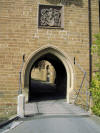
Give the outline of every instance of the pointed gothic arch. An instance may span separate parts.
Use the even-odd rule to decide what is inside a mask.
[[[42,47],[35,51],[30,55],[26,61],[24,66],[23,73],[24,77],[23,82],[24,87],[23,92],[25,94],[26,100],[27,102],[29,95],[29,77],[30,71],[33,65],[38,59],[47,54],[51,54],[59,59],[59,61],[61,61],[65,69],[67,75],[66,84],[67,82],[66,87],[66,97],[68,104],[70,101],[70,97],[72,90],[73,92],[74,82],[74,68],[72,63],[71,60],[67,54],[60,50],[56,47],[54,46],[48,45],[43,47]]]

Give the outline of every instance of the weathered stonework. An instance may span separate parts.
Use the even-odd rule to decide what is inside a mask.
[[[72,82],[73,82],[73,88],[71,89],[79,88],[82,77],[83,76],[79,69],[74,65],[74,61],[73,60],[75,56],[77,63],[81,65],[88,74],[88,79],[89,77],[89,19],[88,4],[88,0],[80,0],[80,3],[77,3],[77,0],[69,2],[71,0],[66,0],[68,4],[64,5],[54,1],[54,3],[50,0],[0,0],[0,118],[3,114],[6,115],[12,112],[16,111],[17,100],[19,85],[19,73],[22,62],[22,57],[24,53],[25,55],[25,61],[26,59],[25,65],[26,65],[29,58],[35,51],[42,48],[42,47],[49,46],[53,46],[62,51],[62,53],[66,53],[68,56],[72,64],[74,73],[73,72],[74,78]],[[64,28],[62,29],[50,29],[38,28],[38,8],[39,4],[59,5],[64,7]],[[92,32],[92,36],[99,31],[99,23],[98,0],[92,0],[91,3]],[[24,86],[24,79],[23,81],[23,88]]]

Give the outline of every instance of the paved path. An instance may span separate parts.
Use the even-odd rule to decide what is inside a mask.
[[[41,114],[42,115],[66,115],[64,114],[69,115],[88,115],[90,114],[79,107],[74,105],[75,104],[69,104],[65,102],[67,101],[61,100],[52,100],[50,101],[46,101],[38,102],[30,103],[25,105],[25,114],[26,116],[29,115]]]
[[[57,84],[50,83],[45,81],[35,80],[31,79],[31,83],[29,97],[30,101],[40,99],[46,98],[44,99],[52,98],[52,96],[54,100],[54,97],[58,95],[59,96],[57,92],[56,85]]]
[[[25,118],[20,120],[14,121],[10,126],[10,130],[6,130],[7,132],[8,133],[100,133],[100,119],[92,119],[92,118],[89,113],[85,111],[79,107],[72,104],[68,104],[63,100],[55,100],[53,101],[48,101],[31,103],[26,105],[26,110],[25,112],[28,117]],[[32,115],[31,116],[31,117],[28,116]],[[3,133],[5,133],[4,131]]]
[[[36,119],[32,119],[32,118],[22,122],[20,125],[8,131],[8,133],[100,133],[100,125],[95,121],[90,118],[86,117],[68,117],[64,116],[60,117],[58,116],[56,117],[52,116],[50,117],[45,117],[41,118],[43,117]]]

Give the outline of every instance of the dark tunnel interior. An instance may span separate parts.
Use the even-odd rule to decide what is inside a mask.
[[[63,64],[60,60],[59,58],[54,55],[50,53],[49,53],[47,54],[46,54],[40,57],[33,65],[30,71],[29,78],[29,102],[36,100],[38,101],[39,100],[49,100],[58,99],[62,99],[66,98],[66,94],[67,94],[66,90],[67,84],[67,74],[65,68]],[[31,79],[31,74],[32,70],[37,62],[41,61],[44,60],[45,60],[51,63],[54,68],[56,72],[56,76],[54,84],[42,82],[40,81],[38,81]]]

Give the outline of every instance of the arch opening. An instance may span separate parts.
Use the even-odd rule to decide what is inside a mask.
[[[66,91],[67,85],[67,75],[66,70],[63,64],[59,58],[54,55],[50,53],[48,53],[43,55],[34,62],[30,70],[29,79],[29,102],[35,100],[42,100],[57,99],[66,98],[67,90]],[[41,64],[41,62],[44,63],[45,61],[44,71],[39,64]],[[51,80],[50,82],[51,78],[53,78],[52,82]],[[41,79],[36,79],[36,78],[40,78]],[[51,72],[50,70],[51,68]],[[44,77],[44,81],[43,79]]]
[[[32,53],[27,59],[24,65],[23,72],[24,77],[23,82],[24,87],[23,92],[25,96],[25,101],[27,102],[32,100],[33,94],[32,95],[34,88],[33,86],[33,90],[31,86],[32,86],[31,77],[32,79],[32,70],[34,73],[34,67],[40,62],[44,61],[44,60],[50,63],[54,69],[56,73],[55,82],[53,82],[53,86],[55,83],[57,90],[56,94],[60,94],[59,97],[63,96],[64,97],[65,97],[68,103],[71,102],[72,102],[71,97],[73,92],[74,82],[74,67],[68,55],[62,51],[58,49],[58,48],[51,45],[46,45],[48,46],[44,46],[37,50]],[[44,94],[46,94],[45,92]],[[50,95],[49,96],[50,98]]]

